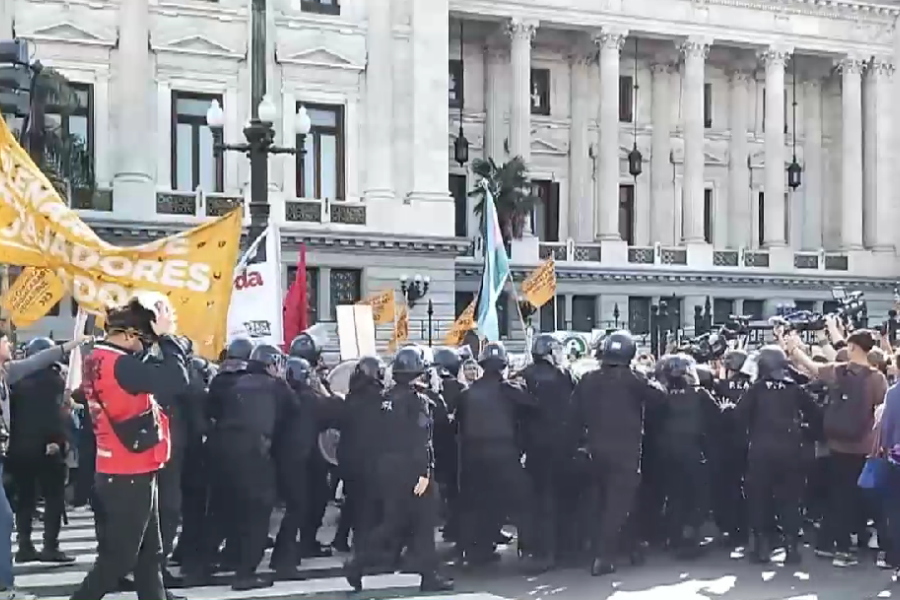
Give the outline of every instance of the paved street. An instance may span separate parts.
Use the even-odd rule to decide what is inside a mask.
[[[454,573],[458,591],[451,597],[462,600],[863,600],[900,598],[900,586],[892,587],[889,572],[876,569],[867,558],[865,565],[846,570],[833,569],[829,563],[816,559],[809,550],[800,568],[784,568],[777,563],[765,568],[751,566],[745,560],[729,557],[725,551],[715,549],[698,562],[678,563],[663,557],[652,557],[645,566],[637,569],[626,568],[611,578],[591,578],[584,568],[562,570],[535,577],[522,575],[518,572],[514,552],[508,548],[501,563],[485,571]],[[239,593],[231,590],[225,575],[213,585],[176,591],[191,600],[241,600],[254,598],[281,599],[305,598],[322,599],[419,599],[418,577],[410,574],[388,574],[365,578],[365,592],[353,595],[340,573],[343,557],[304,560],[304,581],[278,582],[272,588]],[[74,565],[58,566],[38,564],[16,565],[17,585],[44,598],[66,598],[74,591],[96,556],[92,513],[80,510],[70,513],[70,523],[62,533],[62,549],[78,558]],[[115,600],[135,598],[131,592],[109,596]],[[320,539],[330,539],[332,527],[325,527]],[[39,525],[34,539],[40,540]]]

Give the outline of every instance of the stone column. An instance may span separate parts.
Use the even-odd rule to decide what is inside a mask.
[[[875,218],[872,245],[875,252],[892,252],[894,248],[893,237],[895,211],[892,204],[893,188],[894,154],[892,140],[893,121],[892,108],[895,103],[892,99],[893,83],[895,68],[893,61],[888,58],[877,58],[872,61],[870,76],[875,78],[874,88],[876,117],[875,130],[875,162],[876,166],[874,210]]]
[[[503,92],[506,87],[506,68],[505,51],[495,45],[487,45],[484,50],[485,64],[485,101],[486,113],[485,128],[484,159],[491,158],[499,164],[505,162],[505,150],[504,145],[508,136],[508,130],[506,122],[507,110]]]
[[[130,0],[119,5],[118,47],[116,53],[116,76],[114,109],[117,138],[117,161],[113,184],[115,212],[125,215],[130,219],[152,218],[155,214],[155,192],[153,178],[153,144],[148,142],[151,137],[150,84],[154,79],[149,48],[149,18],[148,0]]]
[[[449,139],[450,135],[447,102],[447,91],[449,87],[449,72],[446,66],[449,62],[449,9],[448,0],[430,0],[426,3],[416,3],[412,4],[411,74],[413,96],[412,100],[413,162],[413,187],[409,197],[411,201],[431,204],[430,210],[440,209],[431,215],[435,221],[444,224],[442,231],[447,235],[453,235],[454,205],[448,189]]]
[[[666,246],[673,246],[675,242],[674,214],[675,208],[672,183],[672,167],[670,158],[671,148],[671,97],[670,92],[673,64],[665,58],[651,66],[652,80],[652,130],[650,163],[651,193],[651,243],[658,242]]]
[[[518,156],[525,160],[526,166],[530,166],[531,122],[531,45],[537,26],[536,22],[517,19],[512,19],[508,25],[507,31],[511,39],[510,62],[511,72],[510,153],[513,157]]]
[[[370,4],[368,13],[367,46],[368,58],[366,70],[366,99],[367,119],[366,140],[367,150],[365,199],[388,200],[394,198],[393,175],[393,146],[391,142],[394,138],[392,113],[393,99],[393,57],[394,53],[391,0],[382,0],[377,6]]]
[[[688,244],[704,243],[704,191],[705,187],[704,174],[705,160],[704,143],[705,139],[703,97],[705,77],[705,60],[710,46],[706,40],[691,38],[684,42],[680,48],[684,58],[683,94],[682,107],[684,139],[684,153],[682,206],[684,242]]]
[[[875,85],[877,77],[873,72],[872,64],[864,65],[865,72],[862,77],[862,103],[863,171],[863,196],[862,200],[863,214],[863,246],[869,248],[873,246],[877,218],[875,208],[876,201],[877,149],[876,145],[878,121],[876,92]]]
[[[779,47],[771,47],[759,55],[765,66],[765,137],[764,146],[765,152],[764,185],[765,218],[763,236],[764,246],[768,248],[780,248],[787,246],[785,197],[786,185],[785,136],[784,132],[785,120],[784,104],[785,76],[785,63],[790,51]]]
[[[805,250],[818,250],[823,247],[823,220],[824,208],[822,179],[823,181],[822,128],[822,88],[820,79],[814,78],[804,82],[804,119],[803,168],[801,189],[804,203],[801,246]]]
[[[589,125],[591,111],[590,74],[591,55],[579,49],[570,56],[571,72],[571,114],[569,164],[569,235],[577,242],[589,242],[594,239],[592,189],[590,184]]]
[[[748,224],[752,222],[752,209],[750,193],[750,176],[748,163],[749,153],[748,135],[749,85],[751,74],[744,70],[736,70],[731,73],[730,106],[730,119],[731,137],[729,147],[729,178],[727,218],[728,226],[728,234],[727,247],[733,248],[750,247],[752,231]]]
[[[595,207],[595,230],[600,240],[620,241],[619,226],[619,96],[620,52],[628,32],[625,30],[604,28],[593,38],[600,51],[599,63],[600,73],[600,99],[598,115],[599,131],[599,145],[594,165]]]
[[[850,250],[863,250],[863,221],[862,198],[863,190],[862,171],[863,163],[862,140],[862,109],[861,86],[862,60],[857,57],[847,57],[838,63],[842,74],[842,155],[841,216],[842,230],[841,237],[843,248]]]

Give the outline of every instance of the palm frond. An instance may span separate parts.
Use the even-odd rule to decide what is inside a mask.
[[[505,237],[521,238],[525,220],[529,216],[535,204],[539,199],[534,195],[527,171],[527,166],[522,158],[518,156],[499,166],[491,159],[477,159],[473,161],[472,170],[479,178],[479,184],[469,192],[469,196],[478,200],[473,209],[476,215],[480,216],[484,213],[485,185],[494,198],[498,218]]]
[[[52,105],[59,108],[63,113],[68,114],[80,107],[81,103],[79,96],[65,76],[52,68],[44,67],[37,76],[34,87],[35,102],[40,102],[44,105]]]

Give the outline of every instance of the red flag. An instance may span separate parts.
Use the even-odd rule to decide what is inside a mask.
[[[305,244],[301,242],[299,258],[295,280],[291,284],[284,300],[283,315],[284,348],[287,350],[291,342],[295,337],[308,328],[308,306],[306,254]]]

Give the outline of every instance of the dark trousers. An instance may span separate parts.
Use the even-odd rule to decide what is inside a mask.
[[[564,515],[560,514],[562,504],[561,496],[567,488],[568,464],[572,461],[564,455],[549,455],[529,456],[525,466],[532,485],[533,501],[533,514],[531,518],[533,529],[533,545],[532,554],[555,561],[558,554],[562,523],[564,518],[575,520],[575,514]]]
[[[297,538],[307,514],[306,510],[305,491],[303,484],[305,473],[305,461],[296,461],[298,463],[285,467],[285,472],[279,474],[280,483],[279,488],[286,507],[284,515],[280,525],[271,559],[272,568],[294,568],[298,563],[300,558]]]
[[[609,561],[613,560],[619,547],[620,538],[633,506],[641,476],[636,466],[632,467],[596,455],[593,460],[595,497],[600,509],[596,520],[592,546],[594,557]],[[633,539],[622,540],[624,545],[629,546],[633,545]]]
[[[309,458],[305,472],[298,475],[304,478],[306,498],[305,514],[301,526],[301,547],[307,550],[311,550],[317,547],[317,534],[320,527],[329,502],[333,497],[332,490],[328,482],[328,477],[331,466],[321,455],[319,449],[315,448]]]
[[[709,486],[707,476],[707,467],[701,450],[690,443],[683,447],[670,448],[664,460],[665,470],[665,488],[670,510],[667,511],[670,538],[676,540],[696,536],[699,528],[707,514]]]
[[[209,498],[209,484],[210,478],[206,470],[205,449],[201,442],[187,447],[181,478],[182,508],[182,527],[178,543],[179,553],[181,557],[182,570],[196,570],[205,568],[211,555],[205,551],[204,541],[206,528],[210,525],[207,516],[207,509]]]
[[[744,449],[729,448],[725,447],[719,455],[711,457],[712,461],[713,479],[711,488],[712,494],[712,505],[715,522],[719,530],[740,541],[741,537],[746,535],[748,526],[748,512],[745,485],[745,477],[747,468],[746,453]]]
[[[747,486],[751,530],[758,535],[768,535],[772,529],[772,516],[775,515],[786,541],[790,546],[797,543],[801,526],[801,515],[802,495],[804,490],[803,465],[796,455],[757,455],[751,454],[748,463]]]
[[[883,542],[881,534],[878,541],[886,552],[886,562],[894,568],[900,570],[900,500],[900,466],[891,465],[882,489],[876,491],[881,501],[881,513],[887,535]]]
[[[825,549],[835,548],[837,552],[849,552],[851,543],[850,535],[856,531],[862,508],[862,494],[857,482],[867,457],[862,455],[832,452],[828,458],[828,475],[829,493],[827,507],[818,547]]]
[[[395,554],[398,544],[408,540],[407,556],[411,568],[425,576],[435,573],[439,564],[435,548],[434,537],[437,515],[437,489],[432,481],[423,497],[416,497],[413,492],[419,477],[409,467],[408,457],[389,457],[381,460],[366,483],[378,496],[382,510],[382,519],[354,548],[354,558],[350,566],[352,570],[363,573],[375,566],[388,564]]]
[[[52,456],[41,455],[28,459],[18,459],[14,461],[14,479],[17,487],[16,526],[20,543],[31,543],[34,512],[41,492],[45,501],[43,539],[45,550],[57,550],[65,503],[66,466],[60,455]]]
[[[163,559],[161,537],[159,527],[156,473],[138,475],[110,475],[98,474],[95,482],[97,503],[101,509],[95,514],[99,531],[98,556],[92,568],[70,600],[99,600],[107,594],[116,590],[120,579],[133,571],[138,600],[161,600],[166,597],[161,571]]]
[[[93,436],[89,436],[82,433],[79,439],[78,460],[78,468],[74,483],[73,505],[77,506],[83,506],[89,503],[92,497],[95,475],[96,449],[96,444]],[[85,442],[85,437],[90,444]]]
[[[460,541],[462,547],[469,556],[486,556],[493,552],[498,529],[509,518],[517,528],[519,549],[529,553],[534,550],[531,535],[531,489],[525,471],[521,465],[516,447],[506,444],[480,443],[463,446],[460,476],[463,511]]]
[[[182,500],[182,482],[181,478],[183,461],[182,452],[173,452],[171,459],[158,473],[159,516],[163,550],[164,557],[168,557],[172,552],[181,518]]]
[[[360,538],[360,530],[359,526],[360,520],[360,494],[358,488],[361,480],[358,475],[354,475],[349,469],[344,469],[341,473],[341,479],[343,486],[343,501],[337,530],[332,545],[347,544],[352,531],[354,544],[358,543]]]

